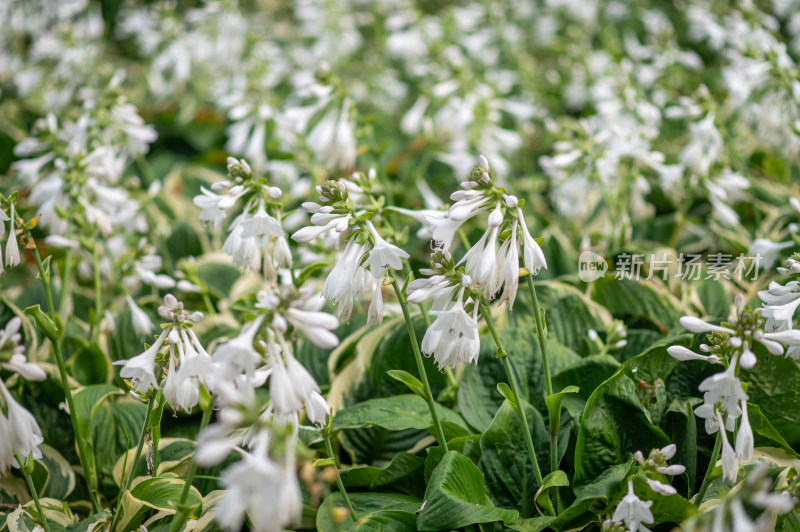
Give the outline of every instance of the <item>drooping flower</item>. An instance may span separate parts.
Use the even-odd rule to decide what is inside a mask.
[[[650,509],[652,501],[643,501],[634,492],[632,480],[628,480],[628,492],[618,505],[612,517],[612,521],[616,523],[623,523],[629,532],[636,532],[649,530],[644,525],[653,523],[654,519],[653,515]]]
[[[423,353],[434,356],[435,361],[441,370],[446,367],[454,367],[461,363],[477,363],[480,347],[480,342],[478,333],[477,316],[478,304],[475,304],[474,316],[470,316],[465,310],[463,300],[464,288],[448,309],[440,311],[430,311],[436,318],[424,335],[421,346]]]

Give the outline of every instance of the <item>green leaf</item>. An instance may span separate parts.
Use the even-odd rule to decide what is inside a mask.
[[[800,409],[796,407],[800,402],[800,362],[790,358],[778,357],[767,354],[761,344],[755,343],[752,348],[759,358],[755,367],[741,375],[742,381],[751,383],[747,390],[750,404],[758,405],[762,414],[793,449],[800,445]]]
[[[151,510],[155,510],[174,514],[176,501],[180,500],[184,485],[183,480],[175,478],[167,478],[155,477],[146,479],[134,486],[132,490],[123,494],[122,507],[123,514],[119,522],[119,530],[134,530],[141,522],[147,512]],[[196,488],[191,486],[186,503],[191,509],[189,513],[189,517],[197,517],[201,514],[202,497]]]
[[[747,406],[748,414],[752,429],[757,434],[779,444],[783,450],[796,457],[800,458],[800,454],[794,451],[794,450],[781,435],[764,415],[759,406],[748,402]]]
[[[589,299],[584,293],[569,285],[555,281],[536,281],[537,298],[540,306],[546,309],[546,320],[548,332],[548,347],[552,340],[580,354],[587,354],[586,333],[589,329],[602,330],[611,319],[609,312],[599,304]],[[530,331],[535,331],[534,318],[527,290],[521,290],[512,317],[515,327],[525,327]]]
[[[389,430],[418,429],[429,429],[433,423],[427,402],[417,395],[405,394],[365,401],[337,412],[333,420],[333,430],[352,429],[373,426],[378,426]],[[435,407],[441,420],[448,421],[463,426],[467,426],[459,414],[436,403]]]
[[[484,432],[492,422],[495,414],[504,401],[504,397],[498,392],[497,383],[508,381],[502,362],[494,356],[496,347],[492,339],[484,337],[481,342],[480,362],[478,366],[470,365],[465,366],[461,375],[458,390],[458,405],[461,413],[470,426],[479,432]],[[541,411],[545,411],[545,387],[543,366],[539,345],[534,333],[535,327],[516,327],[517,322],[513,322],[500,329],[499,333],[516,373],[521,396]],[[551,371],[556,374],[582,359],[576,353],[551,339],[548,343],[548,354]]]
[[[516,401],[513,393],[508,384],[504,382],[499,382],[497,385],[497,390],[512,406],[516,407]]]
[[[580,388],[576,386],[568,386],[561,391],[551,395],[546,398],[546,403],[549,416],[549,428],[551,436],[556,434],[560,424],[561,408],[561,403],[565,394],[575,394],[579,392]]]
[[[405,522],[402,517],[395,515],[387,515],[380,512],[387,510],[408,513],[412,515],[422,506],[422,500],[405,495],[393,493],[380,493],[360,492],[358,493],[347,493],[359,518],[359,523],[370,520],[373,515],[379,514],[393,522],[391,526],[398,526]],[[338,491],[327,496],[318,509],[316,519],[316,527],[319,532],[340,532],[348,530],[356,524],[346,511],[346,506],[341,495]],[[333,510],[337,508],[343,509],[344,518],[338,522],[334,520],[335,515]],[[407,530],[404,528],[391,528],[388,530]]]
[[[693,338],[690,334],[667,338],[644,353],[627,361],[614,375],[595,390],[587,402],[581,420],[576,446],[573,484],[582,485],[590,482],[611,465],[620,463],[630,454],[638,450],[645,452],[653,448],[666,446],[670,441],[658,424],[667,408],[667,395],[664,381],[678,364],[665,350],[671,345],[689,345]]]
[[[680,303],[669,293],[664,285],[654,280],[649,282],[626,278],[618,279],[612,275],[607,275],[591,284],[591,298],[602,305],[617,317],[628,317],[648,321],[664,334],[671,329],[681,315],[685,313]]]
[[[390,370],[386,372],[392,378],[403,383],[414,393],[425,399],[425,394],[424,387],[421,381],[406,371],[402,370]]]
[[[422,480],[422,469],[425,462],[424,458],[411,454],[402,452],[397,454],[387,466],[383,468],[368,466],[357,466],[340,469],[341,479],[346,487],[364,487],[372,489],[392,483],[402,479],[404,480],[403,484],[413,483],[417,480]]]
[[[509,524],[518,518],[518,511],[494,507],[485,492],[486,488],[484,479],[478,467],[470,460],[456,451],[447,452],[433,472],[424,497],[425,507],[418,515],[417,526],[420,531],[434,531],[460,528],[471,524],[501,521]]]
[[[354,532],[414,532],[417,530],[416,525],[416,513],[394,510],[379,510],[360,519],[349,531]]]
[[[180,259],[190,256],[199,256],[203,254],[203,248],[202,243],[194,228],[188,223],[184,221],[180,221],[175,224],[170,236],[166,240],[165,245],[170,255],[173,264],[177,263]]]
[[[46,444],[40,444],[39,448],[42,452],[42,458],[39,462],[46,468],[49,474],[46,488],[40,493],[44,496],[56,499],[65,500],[72,493],[75,488],[76,483],[75,474],[69,463],[58,451]]]
[[[592,355],[576,361],[554,375],[552,380],[554,389],[563,389],[571,385],[579,387],[578,396],[586,401],[594,390],[618,370],[620,363],[613,357],[609,355]]]
[[[479,465],[485,476],[489,494],[495,503],[502,506],[521,509],[523,515],[530,515],[533,510],[531,503],[538,486],[536,481],[519,417],[515,408],[506,400],[497,412],[490,426],[480,438],[482,456]],[[543,468],[545,473],[549,472],[549,438],[542,416],[528,403],[524,401],[523,406],[531,432],[538,462]]]
[[[544,495],[546,496],[546,500],[542,506],[552,509],[552,504],[549,498],[549,494],[547,490],[554,487],[560,487],[569,486],[569,481],[566,474],[562,470],[557,470],[550,473],[544,478],[543,477],[542,485],[537,491],[534,497],[534,503],[538,502],[540,497]]]

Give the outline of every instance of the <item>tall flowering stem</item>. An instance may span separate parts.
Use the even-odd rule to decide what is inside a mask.
[[[186,474],[180,500],[177,505],[177,511],[170,526],[170,532],[180,531],[188,516],[188,512],[189,508],[186,508],[186,501],[197,470],[197,462],[192,458]],[[198,434],[202,432],[209,423],[212,411],[210,403],[207,408],[204,408],[200,427]]]
[[[699,507],[703,500],[706,492],[710,484],[711,478],[711,474],[716,465],[716,463],[719,458],[722,441],[722,432],[717,432],[715,443],[708,468],[704,476],[703,481],[694,501],[695,506]]]
[[[333,450],[330,437],[330,423],[331,419],[329,415],[328,421],[320,431],[322,435],[327,453],[336,472],[336,481],[338,488],[354,522],[356,524],[359,520],[357,515],[340,476],[337,462]]]
[[[93,463],[88,460],[84,444],[84,438],[78,418],[63,356],[61,349],[60,330],[57,338],[50,338],[58,368],[63,390],[69,411],[72,426],[77,445],[79,457],[89,489],[89,493],[92,507],[95,512],[99,511],[99,505],[95,493],[97,486],[96,472]],[[43,262],[28,227],[23,225],[26,239],[35,259],[40,279],[45,291],[48,316],[55,323],[61,323],[53,302],[50,272],[45,269]]]
[[[539,466],[528,422],[522,404],[516,377],[507,353],[497,332],[491,314],[490,310],[486,305],[481,305],[480,310],[484,318],[497,347],[497,356],[501,361],[505,370],[515,402],[514,406],[520,420],[534,473],[538,486],[542,486],[543,480]]]
[[[553,394],[552,381],[547,350],[547,343],[546,332],[542,315],[542,311],[539,305],[534,282],[533,275],[528,274],[528,287],[533,307],[539,345],[542,358],[545,379],[546,393],[548,397]],[[550,457],[551,471],[558,469],[557,458],[557,442],[558,428],[556,425],[555,432],[550,434],[550,441],[551,455]]]
[[[117,523],[121,515],[121,510],[122,502],[125,493],[129,491],[134,478],[137,466],[142,454],[146,435],[150,424],[151,417],[154,407],[155,399],[157,394],[153,393],[148,402],[145,417],[139,437],[136,451],[129,471],[127,477],[124,477],[124,469],[123,476],[124,481],[122,485],[122,489],[119,494],[115,514],[111,524],[109,530],[114,531]]]
[[[435,408],[435,404],[423,362],[423,360],[419,345],[408,308],[408,304],[400,286],[395,278],[392,285],[402,309],[405,321],[421,380],[423,384],[426,400],[430,410],[437,439],[445,452],[448,452],[447,442],[437,413]]]
[[[32,479],[31,474],[33,466],[33,462],[23,461],[20,455],[14,449],[14,455],[26,480],[30,493],[36,507],[39,518],[39,521],[45,532],[51,532],[49,523],[42,509],[37,491]]]

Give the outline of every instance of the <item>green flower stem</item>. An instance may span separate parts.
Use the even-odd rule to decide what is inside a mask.
[[[59,309],[58,313],[64,323],[67,321],[68,304],[71,298],[71,288],[73,268],[73,257],[71,248],[67,248],[64,260],[64,268],[62,274],[61,291],[59,299]]]
[[[95,244],[92,254],[93,259],[94,281],[95,303],[95,310],[94,321],[92,325],[92,330],[95,337],[99,334],[99,330],[103,315],[102,285],[99,266],[98,244]]]
[[[60,337],[58,340],[51,340],[54,356],[56,360],[63,390],[65,396],[80,460],[89,489],[89,493],[94,513],[100,510],[96,495],[97,481],[94,475],[94,466],[90,466],[84,445],[84,438],[77,415],[65,363],[61,349]],[[47,310],[50,317],[56,323],[60,323],[53,301],[50,272],[45,271],[38,249],[35,245],[32,250],[42,284],[44,288],[48,307]],[[26,229],[25,233],[28,240],[34,242],[30,231]]]
[[[334,469],[336,470],[336,482],[339,490],[347,506],[354,523],[358,523],[359,519],[350,500],[339,474],[339,470],[336,458],[333,451],[330,436],[330,427],[326,426],[320,431],[323,438],[328,456],[333,462]]]
[[[180,530],[188,517],[188,510],[186,507],[186,501],[197,470],[197,464],[193,458],[186,473],[185,481],[179,502],[177,506],[177,511],[170,525],[170,532],[175,532]],[[212,409],[208,408],[203,411],[200,427],[198,434],[208,425],[211,417]]]
[[[35,504],[39,518],[40,523],[46,532],[50,532],[50,527],[46,517],[42,509],[37,491],[30,474],[27,470],[21,457],[16,450],[13,451],[16,459],[25,478],[31,495]]]
[[[500,358],[504,367],[515,402],[515,409],[520,419],[526,444],[536,480],[538,485],[542,486],[543,480],[539,466],[528,422],[525,413],[515,374],[510,361],[508,355],[496,330],[489,308],[485,305],[481,305],[480,310],[485,320],[497,347],[498,351],[498,358]]]
[[[123,480],[122,489],[119,494],[117,502],[115,514],[109,529],[111,532],[115,532],[115,527],[120,517],[123,498],[125,493],[129,491],[143,450],[146,435],[149,427],[150,421],[154,406],[156,394],[152,393],[147,405],[147,410],[138,441],[137,448],[127,478],[123,469]]]
[[[543,363],[546,391],[546,396],[548,397],[553,394],[552,379],[549,364],[547,345],[547,337],[541,310],[538,300],[532,274],[528,274],[527,283],[533,307],[538,340]],[[556,471],[558,467],[557,440],[559,427],[555,427],[555,433],[550,435],[550,461],[551,471]]]
[[[428,404],[430,410],[437,439],[445,452],[448,452],[447,442],[436,410],[430,386],[424,366],[422,356],[408,308],[408,304],[396,279],[393,279],[393,286],[399,302],[401,306],[412,347],[422,383],[424,388],[425,398]]]
[[[722,441],[721,433],[718,431],[710,462],[699,491],[698,492],[695,498],[694,504],[699,507],[709,486],[711,478],[711,474],[716,465],[716,463],[719,458]],[[722,430],[724,430],[723,426]]]

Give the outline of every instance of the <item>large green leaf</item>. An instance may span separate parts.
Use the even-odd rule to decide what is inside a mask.
[[[504,400],[497,388],[497,384],[508,380],[502,362],[495,357],[496,347],[492,339],[484,337],[481,343],[480,361],[477,366],[470,365],[465,367],[461,376],[458,391],[458,403],[460,411],[470,426],[483,433],[489,426]],[[545,412],[545,387],[543,365],[538,342],[533,332],[535,329],[518,327],[515,321],[500,330],[500,336],[516,373],[522,397],[533,405],[541,412]],[[551,339],[548,343],[548,355],[551,369],[555,374],[580,361],[580,355]]]
[[[800,443],[800,409],[796,407],[800,402],[800,362],[789,358],[775,356],[767,354],[760,344],[756,343],[754,350],[758,356],[758,361],[753,369],[741,372],[740,377],[744,382],[750,383],[747,392],[751,403],[758,405],[764,416],[783,437],[790,446],[797,447]]]
[[[333,422],[333,429],[352,429],[373,426],[377,426],[390,430],[419,429],[426,429],[432,426],[433,422],[427,402],[419,396],[412,394],[405,394],[369,400],[357,404],[340,411],[335,415]],[[440,420],[466,426],[462,417],[457,413],[440,405],[436,404],[436,410],[439,416]]]
[[[476,465],[466,457],[455,451],[447,452],[432,474],[424,497],[425,503],[424,509],[418,514],[417,525],[419,530],[426,531],[457,529],[471,524],[501,521],[509,524],[518,518],[518,511],[494,507],[485,492],[486,488],[484,478]]]
[[[397,454],[387,466],[383,468],[368,466],[357,466],[341,469],[340,474],[345,487],[366,487],[372,489],[401,480],[404,485],[413,484],[422,479],[422,471],[425,461],[422,457],[402,452]]]
[[[122,503],[122,517],[119,522],[119,530],[134,530],[149,511],[154,510],[170,514],[175,512],[175,502],[180,500],[184,485],[183,479],[155,477],[146,479],[135,485],[131,491],[124,493]],[[201,511],[202,501],[202,496],[194,487],[190,487],[186,503],[191,509],[189,513],[189,517],[198,517]]]
[[[664,339],[644,353],[627,361],[614,375],[595,390],[587,402],[581,420],[576,446],[574,483],[580,485],[588,484],[607,467],[623,462],[629,454],[639,450],[646,452],[655,447],[661,447],[671,442],[658,425],[668,405],[666,387],[664,381],[678,364],[665,350],[671,345],[689,345],[692,339],[691,334]]]
[[[591,298],[602,305],[617,317],[628,317],[652,323],[657,329],[666,334],[672,328],[684,311],[679,301],[670,294],[662,283],[652,280],[648,282],[626,278],[618,279],[610,274],[591,283]]]
[[[494,502],[501,506],[520,509],[524,516],[531,515],[533,498],[538,488],[518,414],[509,402],[505,401],[497,412],[490,426],[481,437],[482,456],[479,465],[486,478],[488,492]],[[550,452],[548,432],[541,416],[529,403],[523,402],[524,407],[529,426],[531,431],[538,462],[544,475],[549,472],[549,456]]]
[[[413,514],[422,506],[422,500],[407,495],[392,493],[347,493],[359,518],[359,526],[366,521],[372,523],[363,530],[370,530],[379,523],[384,522],[388,524],[386,530],[397,531],[414,530],[412,529],[404,528],[407,521],[407,516],[392,514],[386,515],[385,510]],[[316,527],[319,532],[340,532],[350,529],[355,523],[348,513],[342,520],[335,520],[334,509],[339,508],[346,512],[346,506],[341,495],[338,491],[327,496],[319,508],[316,518]]]
[[[589,329],[603,330],[611,318],[609,311],[585,296],[582,292],[571,286],[557,281],[536,281],[537,298],[540,306],[545,309],[545,319],[549,341],[553,340],[580,354],[587,354],[586,334]],[[525,328],[530,331],[536,331],[528,290],[521,286],[512,318],[514,327]]]

